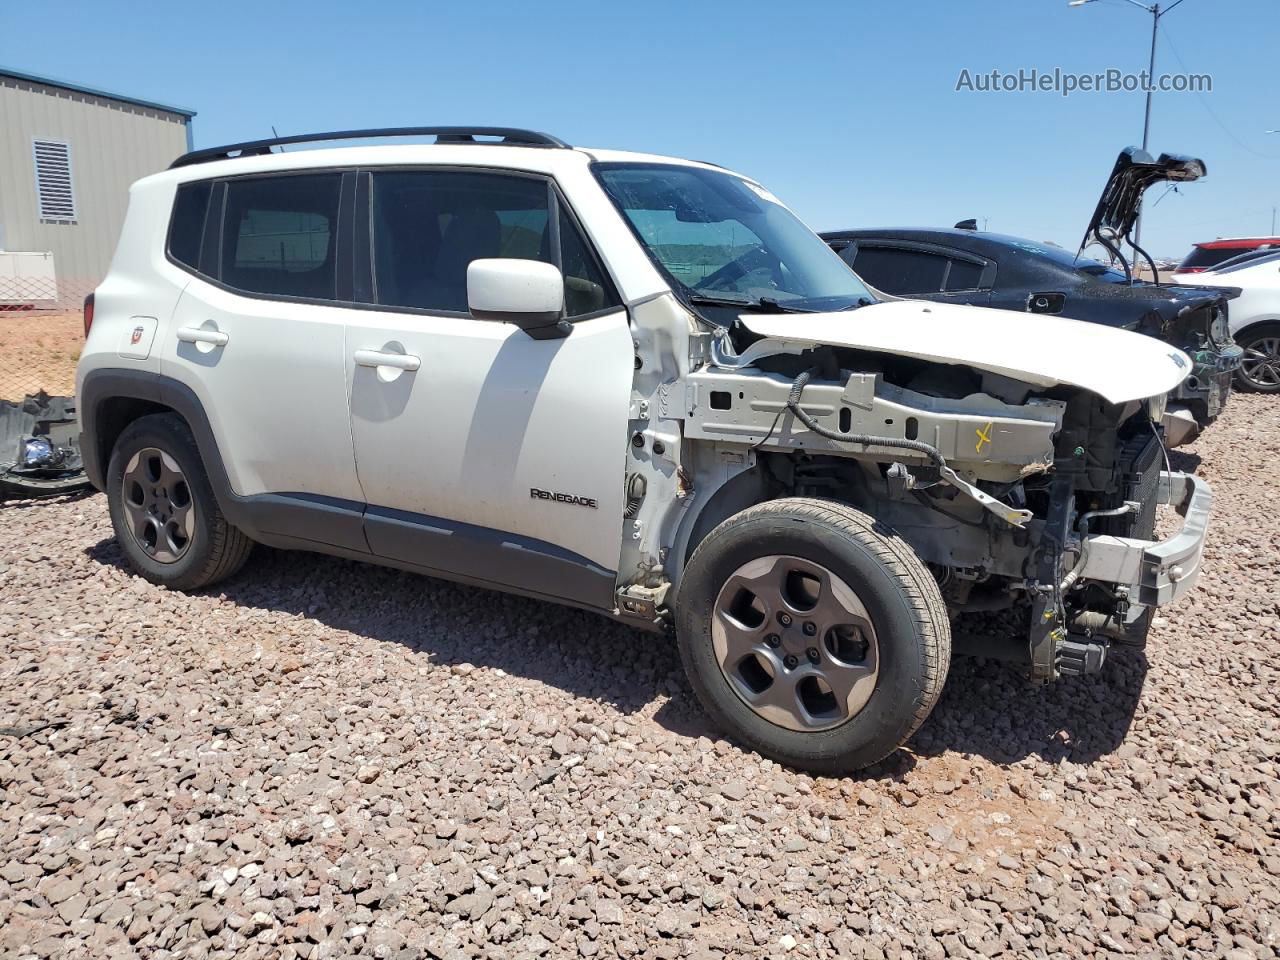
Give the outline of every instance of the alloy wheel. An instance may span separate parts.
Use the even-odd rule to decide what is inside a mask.
[[[181,469],[173,458],[158,448],[148,447],[140,450],[131,457],[123,473],[122,500],[130,531],[135,541],[148,556],[160,563],[176,563],[189,550],[195,527],[195,510],[189,485]]]
[[[768,555],[740,566],[726,581],[716,599],[712,622],[712,639],[717,663],[736,695],[764,719],[788,729],[808,732],[829,729],[848,721],[864,707],[874,691],[878,673],[878,646],[874,627],[860,596],[842,579],[820,564],[794,556]]]
[[[1245,346],[1240,368],[1241,377],[1256,388],[1264,390],[1273,390],[1280,385],[1280,335],[1269,335],[1258,338]]]

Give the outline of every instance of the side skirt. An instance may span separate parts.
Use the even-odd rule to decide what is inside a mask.
[[[641,630],[663,632],[665,627],[658,623],[650,623],[621,613],[617,608],[613,590],[615,574],[609,573],[603,581],[595,584],[589,595],[576,597],[565,596],[560,591],[549,593],[465,573],[455,568],[442,569],[405,559],[372,554],[364,550],[348,548],[307,538],[260,532],[252,538],[266,546],[278,549],[312,552],[404,571],[466,585],[552,603],[602,615]]]

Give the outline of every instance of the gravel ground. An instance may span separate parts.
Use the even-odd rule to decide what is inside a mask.
[[[243,572],[214,592],[186,597],[153,587],[122,570],[101,496],[0,507],[0,957],[692,957],[1195,956],[1245,958],[1276,956],[1280,925],[1279,514],[1280,400],[1237,395],[1222,421],[1178,463],[1195,465],[1216,486],[1216,511],[1199,591],[1160,617],[1147,652],[1117,654],[1101,675],[1032,690],[1007,666],[957,659],[942,703],[908,748],[858,779],[815,779],[758,759],[717,737],[691,698],[672,645],[593,616],[343,561],[260,549]]]

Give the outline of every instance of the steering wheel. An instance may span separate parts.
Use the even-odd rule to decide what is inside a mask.
[[[764,269],[769,271],[771,283],[774,289],[781,289],[783,277],[781,260],[774,254],[762,246],[757,246],[731,261],[703,279],[698,285],[698,289],[710,291],[735,292],[734,283],[750,273]]]

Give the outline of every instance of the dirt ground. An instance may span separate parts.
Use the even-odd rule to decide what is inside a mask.
[[[0,507],[0,958],[302,958],[609,957],[708,958],[1187,957],[1247,960],[1277,956],[1280,926],[1280,397],[1235,396],[1220,422],[1173,460],[1215,485],[1214,513],[1199,588],[1158,615],[1147,650],[1116,652],[1100,674],[1034,689],[1005,664],[957,658],[938,708],[904,750],[857,778],[821,779],[779,767],[724,740],[691,697],[673,644],[588,614],[322,556],[259,549],[239,575],[207,592],[184,596],[151,586],[125,569],[100,494]]]
[[[35,311],[0,310],[0,401],[19,401],[26,395],[36,393],[42,389],[51,396],[66,396],[73,394],[75,369],[84,339],[83,320],[81,312],[51,313]]]

